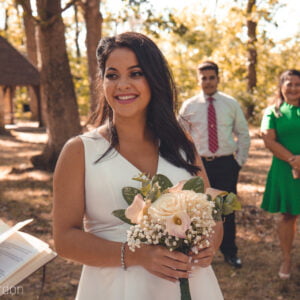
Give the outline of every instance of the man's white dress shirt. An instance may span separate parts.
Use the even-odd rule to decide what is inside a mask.
[[[234,154],[237,161],[240,166],[244,164],[247,158],[250,145],[250,139],[247,122],[238,102],[233,98],[221,92],[217,92],[212,96],[215,100],[213,103],[215,107],[217,122],[218,143],[219,149],[214,153],[210,152],[208,148],[208,128],[207,111],[209,103],[207,100],[208,97],[203,92],[187,100],[183,103],[179,113],[179,121],[181,125],[191,136],[195,144],[197,150],[200,156],[221,156]]]

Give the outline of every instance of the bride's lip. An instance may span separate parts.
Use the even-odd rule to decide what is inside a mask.
[[[134,94],[124,94],[120,95],[117,95],[114,97],[119,103],[124,104],[132,103],[133,102],[137,99],[138,95]]]

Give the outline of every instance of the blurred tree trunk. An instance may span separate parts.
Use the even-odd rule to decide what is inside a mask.
[[[246,14],[247,12],[247,28],[248,40],[247,44],[248,58],[248,62],[247,91],[253,95],[257,84],[257,76],[256,72],[257,58],[257,53],[256,44],[257,38],[256,34],[257,22],[253,16],[255,10],[256,0],[248,0]],[[247,110],[247,118],[253,117],[254,113],[255,104],[253,100],[253,103],[248,105]]]
[[[16,0],[17,4],[21,5],[23,9],[23,21],[25,30],[26,42],[27,57],[30,62],[38,69],[37,40],[36,29],[36,24],[32,16],[32,11],[31,4],[30,0]],[[29,87],[28,90],[29,90],[30,102],[31,120],[35,121],[39,121],[39,126],[45,126],[45,114],[46,113],[42,114],[41,104],[33,89],[33,87]]]
[[[75,40],[74,38],[76,49],[76,56],[78,63],[81,57],[81,53],[79,43],[79,35],[80,33],[78,16],[78,6],[76,5],[74,5],[74,11],[75,29]]]
[[[78,108],[67,54],[66,50],[65,35],[65,29],[61,15],[61,5],[60,0],[37,0],[37,8],[40,21],[39,42],[42,66],[41,70],[42,92],[42,101],[45,101],[47,112],[48,136],[48,141],[42,154],[37,156],[32,157],[32,162],[36,168],[49,170],[53,170],[60,152],[63,146],[68,139],[79,134],[81,130]]]
[[[4,87],[2,86],[0,86],[0,135],[7,133],[6,129],[5,128],[5,116],[4,99],[5,95],[4,91]]]
[[[84,17],[86,25],[86,31],[87,33],[86,38],[86,42],[88,63],[88,67],[90,90],[90,111],[94,111],[97,105],[100,96],[99,88],[98,90],[99,78],[98,73],[99,71],[96,56],[96,49],[102,33],[102,24],[103,20],[102,16],[100,12],[100,0],[84,0],[80,3],[83,10]]]

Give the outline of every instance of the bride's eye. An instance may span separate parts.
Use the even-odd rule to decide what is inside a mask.
[[[133,78],[143,77],[144,75],[145,74],[141,71],[135,71],[131,72],[130,76]]]
[[[105,75],[105,79],[106,78],[110,80],[118,79],[117,78],[117,74],[113,73],[109,73]]]

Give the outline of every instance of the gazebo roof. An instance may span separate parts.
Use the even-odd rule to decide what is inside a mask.
[[[14,86],[21,85],[40,85],[40,75],[37,69],[5,39],[0,36],[0,85]]]

